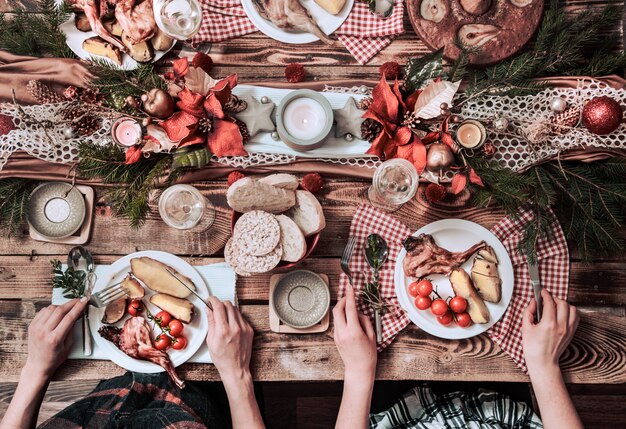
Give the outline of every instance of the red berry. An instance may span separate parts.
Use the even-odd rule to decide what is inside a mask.
[[[229,186],[231,185],[240,179],[244,178],[245,176],[244,174],[238,171],[232,171],[228,176],[227,181]]]

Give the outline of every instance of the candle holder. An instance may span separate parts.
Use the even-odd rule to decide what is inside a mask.
[[[297,151],[309,151],[322,146],[332,127],[334,117],[331,105],[325,97],[315,91],[304,89],[290,92],[281,102],[277,108],[276,119],[278,136],[287,146]]]
[[[140,124],[134,119],[127,117],[121,117],[114,122],[111,128],[111,136],[114,142],[120,146],[127,148],[139,143],[142,138],[142,130]]]
[[[456,141],[464,150],[473,151],[483,146],[485,142],[487,133],[483,124],[477,120],[469,119],[460,123],[456,133]]]

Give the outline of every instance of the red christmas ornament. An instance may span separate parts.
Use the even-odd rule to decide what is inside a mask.
[[[304,82],[306,74],[304,67],[299,63],[292,63],[287,65],[285,69],[285,77],[289,83],[293,83]]]
[[[386,62],[381,65],[379,69],[380,75],[384,75],[386,79],[390,80],[394,80],[400,76],[401,70],[400,66],[397,62],[393,61],[391,62]]]
[[[324,181],[320,174],[316,173],[309,173],[302,178],[301,183],[302,188],[314,194],[318,193],[323,189]]]
[[[9,133],[11,131],[15,129],[15,127],[11,117],[7,116],[9,115],[0,114],[0,135],[5,135]]]
[[[227,182],[229,186],[233,184],[240,179],[244,178],[245,176],[244,174],[238,171],[234,171],[228,174]]]
[[[426,199],[432,203],[435,203],[443,201],[447,195],[447,191],[444,185],[434,183],[430,183],[426,188],[425,193]]]
[[[615,100],[607,96],[602,96],[594,98],[585,104],[582,114],[582,121],[584,126],[592,133],[600,135],[604,135],[609,134],[617,129],[623,120],[623,113],[620,104]]]

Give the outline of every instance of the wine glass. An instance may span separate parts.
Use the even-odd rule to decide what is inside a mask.
[[[199,31],[202,20],[202,10],[198,0],[154,0],[153,4],[155,21],[158,27],[169,36],[178,40],[186,40],[192,37]]]
[[[166,224],[174,228],[185,230],[195,227],[201,220],[205,229],[211,226],[215,218],[215,209],[209,202],[194,186],[178,184],[168,188],[160,195],[158,206],[160,216]]]
[[[419,182],[419,176],[415,167],[412,163],[407,160],[400,158],[395,158],[386,161],[379,166],[376,170],[373,179],[372,184],[368,190],[368,198],[373,206],[387,210],[396,210],[415,196]]]

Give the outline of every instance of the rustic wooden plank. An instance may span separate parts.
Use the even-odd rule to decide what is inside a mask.
[[[377,378],[383,380],[447,380],[453,373],[456,380],[473,381],[526,381],[527,377],[516,367],[512,360],[485,335],[458,341],[450,341],[434,338],[413,326],[409,326],[394,343],[379,355]],[[252,362],[254,377],[259,381],[316,380],[341,380],[343,365],[332,340],[332,330],[322,334],[304,335],[275,334],[269,330],[267,305],[243,305],[242,310],[254,327],[256,332]],[[562,363],[566,380],[573,383],[626,383],[626,339],[623,335],[626,325],[626,318],[614,316],[597,317],[593,314],[583,313],[580,327],[572,344],[563,356]],[[0,350],[0,378],[5,381],[16,381],[27,354],[27,325],[43,302],[14,300],[0,302],[0,343],[11,344],[10,348]],[[100,379],[104,373],[110,376],[122,374],[124,370],[111,362],[93,361],[86,365],[83,360],[73,360],[63,365],[55,378],[59,380],[87,380]],[[191,380],[217,380],[218,375],[213,365],[199,364],[186,364],[181,367],[181,376]]]

